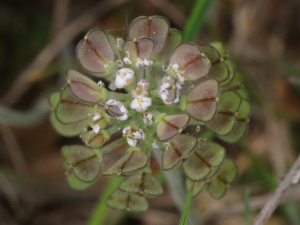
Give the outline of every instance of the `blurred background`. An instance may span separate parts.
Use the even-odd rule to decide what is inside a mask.
[[[169,19],[172,27],[183,30],[196,1],[172,0],[36,0],[26,1],[18,0],[0,1],[0,224],[7,225],[25,224],[30,225],[79,225],[87,223],[98,199],[109,179],[102,176],[94,186],[83,192],[71,190],[66,182],[59,149],[65,144],[81,143],[78,138],[65,138],[58,135],[49,122],[50,107],[47,100],[51,92],[60,90],[65,84],[65,71],[70,68],[79,69],[75,56],[75,48],[80,39],[91,29],[97,27],[119,37],[126,37],[128,26],[135,17],[142,15],[163,15]],[[300,150],[300,1],[294,0],[213,0],[206,14],[205,21],[195,43],[202,44],[217,40],[225,43],[240,72],[243,76],[253,109],[248,134],[238,143],[229,145],[222,143],[226,148],[228,157],[236,160],[239,170],[239,176],[228,190],[226,196],[219,200],[213,199],[205,192],[194,199],[192,207],[203,224],[230,225],[252,224],[253,220],[294,162]],[[108,210],[103,224],[170,225],[178,224],[180,215],[169,192],[168,185],[164,185],[165,192],[163,196],[150,200],[150,207],[147,212],[140,214],[121,213],[113,210]],[[281,204],[267,224],[272,225],[300,225],[300,187],[294,184],[282,197]]]

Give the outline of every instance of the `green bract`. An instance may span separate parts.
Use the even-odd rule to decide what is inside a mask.
[[[221,140],[231,143],[238,141],[247,131],[251,108],[239,74],[226,48],[222,43],[216,42],[199,46],[193,43],[182,43],[182,35],[178,30],[170,28],[169,20],[161,16],[142,16],[134,20],[130,25],[127,39],[116,38],[98,29],[90,30],[76,47],[76,57],[83,69],[95,77],[91,78],[72,69],[66,72],[67,84],[60,93],[55,93],[50,96],[51,112],[51,122],[59,134],[66,136],[79,136],[85,144],[62,147],[62,156],[68,182],[73,189],[82,190],[92,185],[101,174],[107,176],[123,176],[127,177],[107,199],[107,205],[113,208],[139,212],[145,211],[148,207],[146,198],[161,195],[163,190],[159,182],[152,173],[150,163],[153,148],[163,151],[161,162],[163,170],[170,170],[182,165],[187,178],[186,183],[188,189],[193,188],[193,197],[206,189],[215,198],[221,198],[237,174],[237,169],[233,161],[226,159],[225,149],[219,143],[201,138],[203,130],[210,130]],[[111,164],[103,165],[108,153],[118,147],[125,149],[124,154]],[[107,88],[99,78],[105,79],[105,83],[110,83]],[[110,141],[113,134],[115,141]],[[99,172],[103,166],[105,171]]]

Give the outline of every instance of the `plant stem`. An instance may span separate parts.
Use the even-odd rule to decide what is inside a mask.
[[[88,222],[87,225],[100,225],[104,224],[104,221],[106,216],[109,209],[106,204],[106,200],[112,191],[113,190],[117,188],[121,181],[121,179],[115,178],[114,178],[110,180],[110,181],[106,186],[97,203],[91,216],[90,217]]]
[[[193,184],[188,192],[188,193],[185,203],[183,211],[181,217],[179,225],[184,225],[186,224],[189,212],[192,200],[194,187],[194,182]]]

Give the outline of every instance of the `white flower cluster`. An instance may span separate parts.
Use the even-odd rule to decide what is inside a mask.
[[[162,81],[162,85],[158,88],[159,96],[160,94],[161,98],[166,105],[170,105],[179,101],[180,94],[179,90],[181,89],[181,86],[177,80],[176,82],[176,79],[170,76],[165,76]]]
[[[131,83],[134,75],[134,71],[132,69],[128,68],[123,68],[119,70],[118,71],[116,75],[115,82],[115,86],[116,84],[117,88],[123,88],[127,85]]]
[[[144,112],[146,111],[148,107],[152,105],[152,100],[148,95],[149,82],[147,80],[143,79],[137,83],[137,89],[131,92],[132,97],[134,97],[134,99],[131,103],[130,107],[132,108],[130,109],[134,109],[139,112]]]
[[[179,65],[177,64],[170,64],[167,68],[163,67],[163,71],[166,72],[170,69],[172,69],[174,72],[175,70],[175,72],[177,76],[178,83],[181,85],[184,83],[184,77],[181,75],[184,74],[185,71],[179,71]]]
[[[142,130],[142,129],[137,130],[139,131],[132,131],[131,127],[125,127],[122,132],[124,137],[127,137],[127,143],[131,146],[136,146],[138,138],[139,139],[145,140],[143,139],[145,139],[145,135],[143,131]]]
[[[142,59],[138,57],[136,62],[135,64],[137,68],[144,66],[151,66],[153,63],[154,62],[148,59]],[[126,56],[123,60],[125,64],[131,65],[132,63],[132,61],[130,59],[130,52],[128,51],[126,51]]]

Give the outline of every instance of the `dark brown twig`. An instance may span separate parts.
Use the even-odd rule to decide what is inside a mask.
[[[8,106],[13,105],[22,95],[30,86],[31,82],[37,79],[39,75],[54,58],[66,44],[70,42],[73,38],[81,32],[89,27],[96,19],[112,10],[114,8],[130,0],[104,0],[99,3],[95,6],[88,10],[79,17],[72,22],[50,42],[38,55],[33,61],[20,75],[9,90],[2,99],[2,104]]]
[[[219,211],[210,213],[202,219],[205,221],[220,220],[224,218],[232,217],[233,216],[242,214],[244,211],[244,203],[240,202],[242,203],[238,203],[230,205],[224,209]],[[251,198],[250,201],[250,207],[251,211],[253,211],[261,209],[271,197],[273,195],[271,194],[266,194],[264,195],[256,196]],[[284,193],[280,199],[280,204],[283,203],[293,200],[300,199],[300,189],[298,186],[297,188],[293,188],[290,190]]]
[[[263,225],[269,218],[273,212],[277,207],[283,194],[283,193],[290,185],[298,182],[300,177],[299,178],[300,168],[300,155],[293,166],[285,177],[283,181],[281,182],[273,195],[267,202],[264,206],[262,210],[255,220],[253,225]]]

